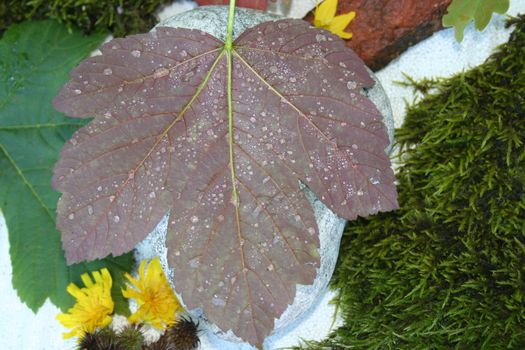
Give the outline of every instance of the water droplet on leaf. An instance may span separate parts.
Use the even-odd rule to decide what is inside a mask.
[[[327,39],[325,35],[321,34],[316,34],[316,40],[319,42],[326,41]]]
[[[357,86],[356,82],[352,81],[348,81],[347,84],[347,88],[350,90],[352,90],[356,88]]]

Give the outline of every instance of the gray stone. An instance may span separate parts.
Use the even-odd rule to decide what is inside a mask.
[[[298,285],[295,300],[275,323],[273,335],[285,333],[301,321],[301,316],[312,307],[325,291],[334,270],[339,250],[339,246],[346,220],[340,218],[329,209],[308,189],[303,188],[314,209],[320,236],[320,253],[321,261],[316,278],[313,285]],[[228,9],[223,6],[202,7],[177,15],[161,22],[158,26],[180,27],[191,29],[200,29],[223,40],[227,21]],[[167,250],[165,245],[167,222],[166,217],[155,230],[142,242],[136,248],[136,259],[141,259],[159,256],[170,280],[175,283],[173,272],[167,265]],[[265,21],[278,19],[280,17],[253,10],[238,8],[236,12],[236,19],[234,27],[234,36],[238,35],[247,29]],[[377,83],[374,87],[361,92],[369,97],[384,116],[391,142],[393,138],[393,118],[388,99],[378,80],[372,75]],[[224,339],[235,341],[241,341],[231,332],[222,332],[211,324],[207,326]],[[391,151],[389,146],[386,151]],[[193,314],[199,314],[198,310]]]
[[[167,19],[160,22],[156,27],[164,26],[176,28],[198,29],[208,33],[223,41],[225,40],[226,30],[227,26],[228,10],[228,6],[202,6],[190,11],[184,12]],[[255,10],[243,8],[236,8],[235,15],[235,20],[233,28],[233,38],[235,39],[247,29],[261,23],[282,18],[279,16]]]

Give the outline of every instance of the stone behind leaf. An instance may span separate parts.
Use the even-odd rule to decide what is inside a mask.
[[[299,284],[294,302],[276,322],[274,334],[284,334],[300,322],[300,317],[314,305],[325,291],[334,269],[339,251],[339,244],[346,220],[340,218],[330,210],[309,191],[305,189],[308,199],[313,206],[320,233],[320,246],[321,265],[313,285],[304,286]],[[178,28],[199,29],[207,32],[223,40],[227,17],[227,7],[217,6],[209,6],[186,12],[163,21],[157,26],[167,26]],[[165,243],[167,222],[166,217],[157,227],[137,248],[136,256],[141,259],[159,255],[164,267],[173,282],[173,271],[168,268]],[[263,22],[279,19],[279,17],[258,11],[238,8],[236,12],[236,21],[234,27],[234,37],[251,27]],[[393,142],[393,119],[388,99],[377,79],[372,75],[377,84],[373,88],[362,92],[370,98],[381,112],[388,129],[389,139]],[[220,336],[228,340],[239,341],[231,332],[223,333],[215,326],[211,325],[212,329]]]

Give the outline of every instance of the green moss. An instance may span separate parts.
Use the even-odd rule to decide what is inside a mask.
[[[0,2],[0,35],[12,24],[31,19],[39,19],[52,18],[66,24],[70,27],[78,27],[86,33],[97,31],[110,31],[117,37],[135,33],[147,32],[158,22],[154,14],[161,5],[173,2],[168,0],[68,0],[8,0]]]
[[[332,282],[332,287],[341,289],[339,305],[343,311],[345,324],[324,342],[306,344],[309,348],[322,349],[510,349],[525,349],[525,28],[525,16],[511,21],[517,26],[508,43],[504,45],[484,64],[472,70],[443,81],[427,81],[418,87],[429,90],[424,99],[409,109],[403,127],[397,131],[397,142],[402,151],[402,164],[398,175],[401,210],[351,222],[347,227],[342,244],[338,266]]]

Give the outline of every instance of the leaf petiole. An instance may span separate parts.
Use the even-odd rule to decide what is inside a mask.
[[[234,155],[233,148],[234,144],[233,129],[233,115],[232,92],[232,56],[233,28],[235,8],[235,0],[231,0],[230,4],[227,27],[227,32],[225,44],[225,48],[227,59],[227,102],[228,106],[229,148],[230,174],[231,174],[232,188],[231,202],[236,206],[238,205],[238,197],[235,177]]]
[[[228,52],[232,50],[233,36],[234,13],[235,11],[235,0],[230,0],[227,27],[226,39],[225,44],[225,48]]]

